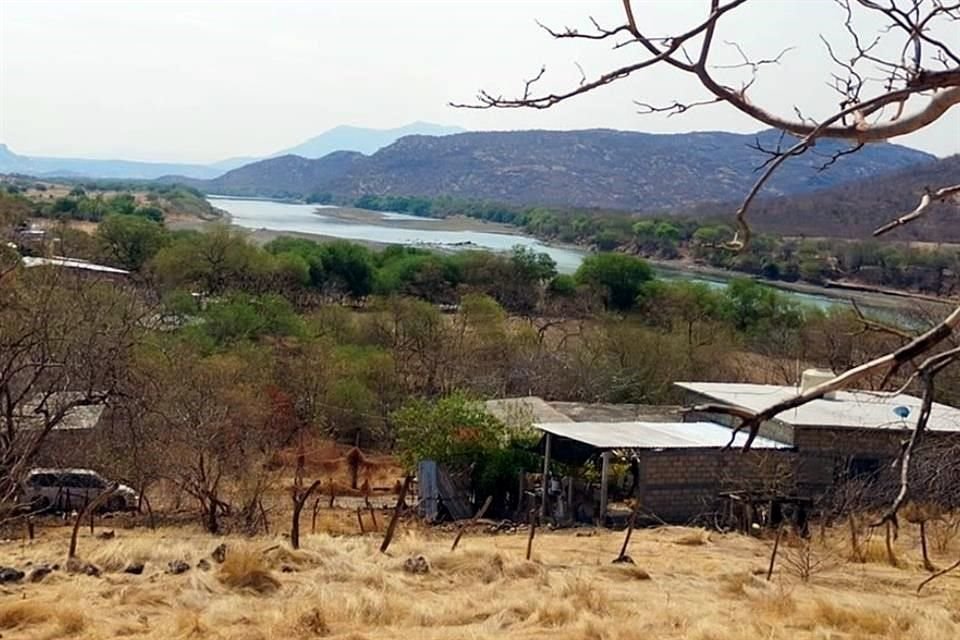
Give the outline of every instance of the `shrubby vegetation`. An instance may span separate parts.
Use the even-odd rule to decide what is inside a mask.
[[[135,271],[127,284],[88,286],[65,272],[19,268],[0,254],[0,340],[12,345],[29,335],[52,336],[72,359],[70,385],[90,383],[93,393],[104,389],[115,410],[100,453],[103,469],[142,488],[161,481],[173,484],[198,503],[206,528],[219,531],[225,517],[253,529],[272,454],[304,433],[370,448],[400,449],[408,459],[427,454],[452,463],[466,455],[478,462],[469,473],[495,497],[510,491],[518,469],[529,467],[528,441],[478,411],[474,398],[532,395],[558,400],[657,403],[680,401],[672,382],[683,379],[794,381],[798,362],[842,370],[898,342],[893,335],[867,333],[853,314],[807,309],[753,280],[734,281],[726,287],[658,280],[643,259],[621,253],[599,253],[588,258],[574,275],[558,274],[551,258],[521,247],[505,254],[468,251],[449,255],[399,246],[377,251],[349,242],[320,243],[281,237],[261,247],[224,225],[201,232],[173,232],[141,215],[111,214],[93,234],[64,229],[60,245],[68,255],[102,260]],[[48,381],[60,371],[53,362],[38,375],[36,358],[12,366],[16,378],[0,382],[22,390],[26,374]],[[0,215],[7,233],[31,211],[14,195],[2,195]],[[957,397],[960,383],[944,374],[936,387],[944,400]],[[90,341],[105,326],[110,335]]]
[[[67,181],[67,186],[73,186],[66,195],[54,197],[43,183],[26,183],[20,179],[0,185],[0,192],[20,197],[22,205],[29,207],[29,216],[58,219],[98,222],[112,215],[124,215],[140,217],[156,222],[163,222],[166,212],[170,212],[201,217],[216,217],[213,209],[198,190],[182,185],[167,185],[150,182],[96,180],[84,181]],[[39,193],[44,197],[28,199],[24,194],[31,189]]]

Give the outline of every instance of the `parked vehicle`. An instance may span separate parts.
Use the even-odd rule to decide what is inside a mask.
[[[63,511],[80,510],[109,487],[112,483],[95,471],[88,469],[64,468],[40,468],[29,471],[23,483],[22,501],[36,510],[48,510]],[[105,512],[137,510],[139,503],[139,494],[129,486],[120,484],[116,491],[100,509]]]

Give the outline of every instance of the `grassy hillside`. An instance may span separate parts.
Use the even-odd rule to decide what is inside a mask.
[[[786,541],[772,582],[763,579],[772,542],[736,535],[709,534],[696,529],[668,528],[635,531],[630,552],[636,564],[613,565],[623,533],[591,531],[538,534],[531,562],[525,560],[526,532],[493,536],[467,534],[457,551],[450,552],[450,535],[403,526],[388,554],[378,553],[381,530],[363,536],[306,535],[301,551],[292,551],[283,537],[215,538],[182,528],[117,530],[114,539],[98,540],[83,531],[79,547],[81,555],[105,571],[101,578],[54,572],[40,582],[5,587],[9,596],[0,605],[0,631],[9,639],[79,637],[91,640],[121,637],[151,639],[189,638],[246,640],[331,638],[352,639],[421,638],[427,640],[490,638],[525,640],[549,637],[559,640],[651,638],[697,640],[860,638],[876,640],[944,640],[958,637],[960,626],[955,612],[960,593],[956,579],[944,578],[916,597],[912,589],[926,576],[915,553],[902,551],[910,532],[904,530],[898,543],[900,567],[884,565],[881,540],[873,539],[867,564],[847,560],[843,532],[831,530],[825,543],[816,542],[812,554],[824,564],[805,582],[792,565],[803,557],[797,542]],[[52,562],[64,557],[69,531],[64,527],[42,530],[37,541],[8,543],[1,553],[5,563]],[[420,555],[426,559],[430,571],[419,575],[403,570],[406,559]],[[220,541],[227,542],[226,563],[219,565],[208,558]],[[185,560],[192,568],[180,576],[166,573],[168,562]],[[145,563],[143,576],[122,572],[132,562]],[[951,563],[956,553],[934,554],[939,564]],[[202,557],[212,566],[207,570],[195,568]]]

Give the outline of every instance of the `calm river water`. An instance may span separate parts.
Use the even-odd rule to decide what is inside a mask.
[[[431,246],[453,250],[475,248],[506,252],[516,245],[523,245],[548,254],[556,261],[559,271],[569,273],[576,270],[586,253],[575,250],[548,246],[534,238],[521,235],[489,232],[429,229],[432,219],[397,213],[371,212],[371,224],[322,215],[326,207],[310,204],[295,204],[270,201],[226,198],[212,196],[208,198],[212,205],[231,214],[233,224],[246,228],[307,233],[375,243]],[[411,221],[417,221],[419,229],[408,226]]]

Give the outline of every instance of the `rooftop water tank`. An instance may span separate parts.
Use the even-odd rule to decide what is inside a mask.
[[[832,371],[828,370],[816,369],[811,368],[804,370],[801,377],[800,392],[803,393],[810,389],[833,379],[835,375]],[[826,399],[831,400],[836,400],[836,392],[830,392],[822,396]]]

